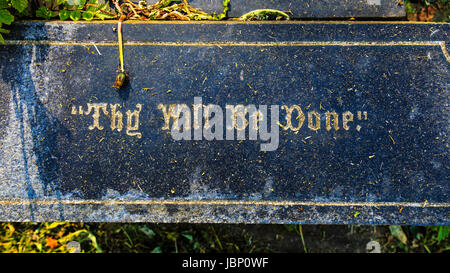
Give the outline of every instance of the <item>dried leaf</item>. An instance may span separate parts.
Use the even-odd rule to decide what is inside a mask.
[[[58,244],[57,240],[54,239],[50,237],[47,237],[47,246],[48,246],[52,249],[56,247]]]
[[[427,22],[432,21],[435,13],[437,9],[433,7],[429,6],[430,7],[425,7],[421,9],[421,10],[418,14],[418,20],[421,21]]]

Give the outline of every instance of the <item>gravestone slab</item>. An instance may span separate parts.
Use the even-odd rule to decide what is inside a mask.
[[[325,1],[309,0],[254,0],[250,1],[246,0],[230,0],[227,16],[232,18],[239,17],[251,11],[259,9],[274,9],[289,12],[290,18],[346,18],[350,17],[363,18],[397,18],[406,16],[405,8],[402,1],[394,0],[329,0]],[[222,13],[223,9],[223,0],[190,0],[189,3],[195,8],[199,8],[209,13],[215,12],[217,14]],[[154,0],[152,1],[147,1],[151,4],[158,2]]]
[[[129,79],[122,91],[112,88],[119,63],[116,23],[23,22],[14,26],[5,44],[0,46],[0,221],[50,221],[272,223],[449,224],[449,92],[448,24],[317,22],[211,22],[191,23],[179,22],[123,23],[125,66]]]

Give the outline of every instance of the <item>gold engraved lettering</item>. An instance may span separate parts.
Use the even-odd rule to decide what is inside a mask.
[[[364,120],[367,120],[367,111],[362,111],[364,112],[358,111],[357,114],[359,120],[362,120],[362,115],[364,115]]]
[[[293,132],[299,131],[303,124],[305,120],[305,116],[300,107],[301,106],[295,105],[289,107],[286,105],[282,105],[284,106],[280,107],[286,111],[286,126],[282,127],[285,130],[291,129]],[[298,115],[296,119],[298,119],[298,123],[297,127],[293,127],[292,122],[292,113],[295,109],[298,113]]]
[[[111,130],[115,130],[116,128],[119,132],[122,130],[123,126],[123,114],[118,110],[116,109],[121,107],[120,104],[110,104],[111,112]]]
[[[348,122],[352,122],[353,121],[353,117],[354,117],[352,113],[349,111],[347,111],[342,114],[343,123],[343,127],[345,130],[349,130],[350,127],[348,126]]]
[[[245,117],[247,113],[247,107],[243,105],[237,105],[236,108],[238,107],[242,108],[242,111],[239,111],[235,112],[234,121],[236,130],[245,130],[248,125],[248,121],[247,120]],[[240,122],[238,122],[238,116]],[[240,123],[240,127],[239,125]]]
[[[315,110],[313,111],[308,112],[308,127],[311,131],[312,130],[316,131],[320,129],[320,114],[316,111]],[[315,123],[314,125],[313,116],[315,117]]]
[[[230,105],[226,105],[226,109],[231,111],[231,119],[232,123],[231,126],[227,126],[227,129],[235,129],[239,131],[244,130],[245,130],[248,125],[248,121],[245,117],[247,113],[247,107],[243,105],[238,105],[234,106]],[[239,117],[240,125],[239,127],[238,123],[238,116]]]
[[[174,108],[173,120],[174,120],[172,127],[172,130],[175,130],[180,131],[179,121],[181,112],[183,112],[182,122],[183,126],[183,131],[187,130],[186,131],[191,129],[190,125],[191,117],[191,112],[189,108],[186,104],[176,104]],[[170,106],[169,108],[169,113],[170,111]]]
[[[77,113],[77,111],[76,106],[72,105],[71,113],[72,115],[76,115]]]
[[[334,128],[336,131],[339,130],[338,119],[339,121],[338,115],[335,111],[331,112],[327,111],[325,114],[326,118],[326,130],[329,131],[332,129],[331,124],[331,116],[333,116],[333,122]]]
[[[142,106],[141,104],[137,104],[136,107],[139,109],[132,112],[129,109],[126,113],[127,117],[127,125],[126,134],[130,136],[136,136],[137,138],[141,138],[142,136],[143,135],[139,132],[135,132],[138,130],[139,130],[139,116],[141,109],[142,111]],[[134,120],[134,125],[133,122],[133,118]]]
[[[164,125],[162,128],[162,130],[169,130],[170,128],[170,119],[172,118],[174,119],[174,123],[179,117],[180,116],[175,116],[175,108],[176,104],[170,104],[167,112],[167,105],[159,104],[157,108],[163,112],[164,120]]]
[[[262,112],[258,110],[257,110],[249,114],[249,122],[254,130],[259,130],[259,123],[265,120],[264,119]]]
[[[107,103],[88,103],[88,109],[86,113],[85,111],[85,115],[89,115],[92,109],[94,109],[94,112],[92,116],[93,118],[93,124],[87,128],[90,130],[92,130],[96,128],[99,130],[103,130],[104,127],[99,124],[100,110],[101,108],[105,115],[108,115],[107,108]]]

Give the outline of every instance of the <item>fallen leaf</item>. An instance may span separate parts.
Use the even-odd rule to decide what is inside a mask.
[[[432,21],[435,13],[437,9],[433,7],[429,6],[430,7],[425,7],[421,9],[421,10],[418,14],[418,20],[421,21],[427,22]]]
[[[47,246],[48,246],[52,249],[56,247],[58,244],[57,240],[54,239],[50,237],[47,237]]]

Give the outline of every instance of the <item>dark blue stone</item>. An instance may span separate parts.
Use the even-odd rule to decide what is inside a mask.
[[[130,79],[121,91],[112,87],[118,66],[118,49],[114,23],[53,23],[25,22],[15,26],[5,45],[0,46],[0,114],[1,159],[0,184],[0,220],[19,221],[32,220],[95,221],[216,222],[279,223],[449,224],[448,88],[449,84],[448,24],[370,23],[215,23],[124,23],[125,67]],[[163,130],[164,116],[158,105],[187,104],[191,109],[195,97],[201,97],[203,104],[217,104],[225,110],[226,105],[279,105],[279,144],[274,151],[261,151],[262,140],[249,140],[247,129],[245,140],[174,140],[168,130]],[[286,112],[281,105],[300,106],[306,118],[300,130],[286,130]],[[121,131],[111,129],[111,104],[123,114],[123,127]],[[105,103],[106,114],[99,108],[98,127],[93,126],[93,108],[88,115],[88,104]],[[314,110],[320,114],[320,130],[309,129],[308,114]],[[338,129],[326,127],[326,111],[338,113]],[[139,128],[127,130],[127,116],[134,122],[133,111],[139,111]],[[348,111],[354,116],[345,126],[342,116]],[[300,119],[293,111],[292,126],[297,126]]]

